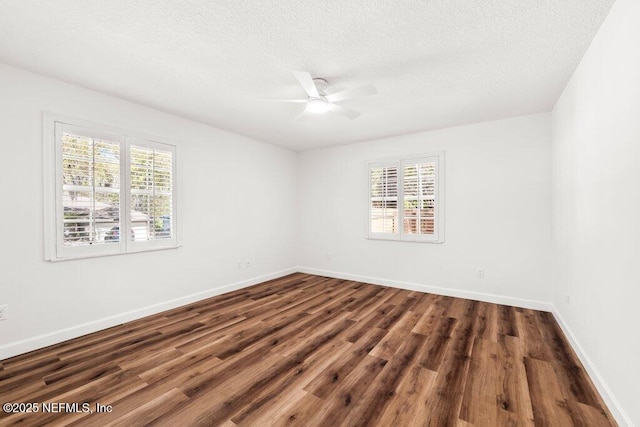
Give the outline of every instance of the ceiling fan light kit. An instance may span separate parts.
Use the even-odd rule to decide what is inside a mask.
[[[271,101],[300,103],[306,102],[305,108],[298,118],[306,113],[319,114],[323,114],[329,111],[341,115],[350,119],[356,119],[361,113],[342,107],[335,103],[364,96],[376,94],[377,92],[373,85],[368,85],[354,89],[350,89],[327,95],[326,90],[328,86],[327,81],[321,78],[312,78],[310,73],[302,71],[293,71],[292,73],[304,89],[308,96],[307,100],[279,99],[271,99]]]
[[[329,109],[328,101],[323,96],[318,98],[309,98],[305,110],[310,113],[317,114],[321,114],[326,113]]]

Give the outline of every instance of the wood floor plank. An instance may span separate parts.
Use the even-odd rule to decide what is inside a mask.
[[[428,335],[433,331],[436,324],[444,317],[448,317],[447,314],[450,307],[454,300],[452,298],[440,297],[436,297],[435,301],[427,309],[412,331],[412,332],[421,334]],[[464,305],[464,300],[460,302]]]
[[[396,306],[385,304],[378,306],[375,310],[371,312],[354,326],[346,338],[349,342],[356,342],[371,329],[376,327],[376,325],[380,323],[382,319],[390,313]]]
[[[613,422],[607,412],[599,408],[574,401],[567,400],[567,403],[570,416],[575,425],[586,426],[591,426],[608,425]]]
[[[497,360],[498,368],[497,387],[498,419],[508,424],[510,423],[506,421],[517,421],[516,424],[526,425],[532,423],[533,415],[523,356],[519,339],[510,335],[500,335],[498,341]]]
[[[496,398],[498,385],[497,350],[497,343],[475,336],[471,357],[459,418],[475,425],[497,425],[498,402]]]
[[[548,362],[533,358],[525,357],[525,364],[531,399],[535,424],[544,426],[563,425],[569,426],[573,424],[566,402],[563,396],[556,378],[552,365]]]
[[[526,309],[516,314],[520,328],[519,335],[524,338],[520,341],[523,346],[523,352],[525,357],[532,358],[544,361],[550,361],[551,358],[549,350],[545,344],[539,325],[533,310]]]
[[[433,393],[427,398],[427,405],[431,412],[430,421],[432,425],[436,426],[449,424],[458,419],[462,402],[463,395],[474,337],[473,332],[477,313],[478,303],[474,301],[468,303],[468,308],[453,333],[452,339],[438,373]]]
[[[159,419],[159,425],[175,425],[179,422],[198,424],[215,425],[224,421],[241,409],[249,402],[259,398],[279,377],[295,374],[300,366],[304,366],[305,359],[314,351],[328,343],[341,330],[350,326],[351,322],[343,319],[328,325],[318,336],[309,342],[308,346],[290,358],[283,358],[265,369],[264,361],[260,361],[262,369],[252,370],[249,376],[246,371],[242,376],[226,377],[220,386],[229,391],[222,395],[215,390],[206,391],[203,387],[186,387],[182,390],[192,399],[190,404],[183,407],[168,417]],[[206,408],[196,415],[190,405],[199,401],[206,402]]]
[[[459,320],[448,317],[440,317],[433,326],[433,330],[427,335],[427,341],[419,357],[418,362],[421,367],[435,371],[438,371],[443,360],[453,333]]]
[[[252,426],[267,426],[290,425],[294,425],[296,420],[294,415],[285,416],[292,408],[296,404],[304,399],[309,394],[300,389],[295,387],[288,391],[286,395],[282,394],[278,394],[272,401],[270,401],[268,406],[263,405],[260,410],[254,412],[247,415],[241,413],[230,420],[234,425],[251,427]]]
[[[34,402],[42,402],[64,393],[75,388],[117,372],[121,372],[120,368],[112,363],[95,367],[78,372],[73,376],[64,381],[60,381],[47,384],[44,380],[30,384],[31,387],[27,387],[16,389],[9,393],[2,393],[2,402],[23,402],[27,401]]]
[[[419,313],[415,313],[411,311],[406,311],[403,317],[390,329],[388,334],[370,351],[371,355],[387,360],[389,360],[396,352],[406,339],[411,336],[411,331],[417,322],[421,317]]]
[[[57,402],[86,402],[94,409],[97,402],[108,405],[147,386],[140,378],[131,373],[121,371],[70,390],[45,401],[50,404]],[[0,425],[46,425],[57,424],[66,425],[89,416],[82,412],[66,414],[53,412],[47,414],[42,409],[38,414],[15,414],[10,416],[5,420],[0,420]]]
[[[553,319],[551,313],[536,312],[536,317],[541,328],[541,334],[548,348],[553,356],[551,360],[565,398],[579,402],[597,408],[599,405],[598,397],[594,387],[580,363],[577,357],[568,344],[557,324]]]
[[[346,416],[342,422],[342,425],[364,427],[371,425],[379,419],[385,409],[396,395],[396,389],[402,378],[410,368],[426,338],[424,335],[410,333],[396,353],[390,359],[365,393],[356,399],[352,409]]]
[[[324,398],[341,383],[342,379],[349,375],[372,350],[389,331],[374,328],[368,331],[362,338],[355,342],[348,352],[342,358],[316,377],[304,387],[304,390],[313,394],[319,397]]]
[[[298,426],[533,426],[613,426],[617,425],[551,313],[386,287],[301,273],[297,273],[160,313],[22,355],[0,361],[0,402],[38,402],[49,405],[81,403],[111,405],[111,412],[43,411],[36,413],[0,413],[0,425],[70,425],[93,426],[117,425]]]
[[[427,397],[433,390],[437,373],[431,370],[422,368],[416,365],[412,365],[410,369],[398,385],[395,398],[390,401],[386,408],[382,413],[379,420],[379,425],[384,426],[412,426],[423,425],[430,415],[430,410],[426,405]]]
[[[498,332],[498,307],[496,304],[486,303],[481,303],[479,309],[477,327],[476,333],[478,337],[490,341],[497,342]]]
[[[455,298],[451,302],[446,311],[446,316],[451,318],[458,319],[462,319],[466,310],[467,306],[467,301],[463,299]],[[438,317],[442,316],[439,313]]]
[[[353,345],[341,340],[324,347],[310,356],[287,376],[275,381],[260,395],[248,402],[247,406],[230,419],[236,424],[255,425],[270,425],[287,411],[307,394],[302,388],[310,379],[316,377]]]
[[[396,306],[387,313],[376,325],[377,328],[389,330],[405,315],[407,311],[411,309],[415,303],[417,298],[415,297],[407,297],[402,303]]]
[[[357,293],[352,295],[356,299],[342,306],[342,310],[351,312],[360,308],[369,306],[371,304],[376,300],[382,289],[375,287],[361,287]]]
[[[498,333],[503,335],[507,335],[517,337],[518,335],[515,311],[513,307],[502,305],[498,305],[498,315],[499,317],[498,322],[499,328]]]
[[[361,305],[355,308],[349,308],[352,314],[352,318],[359,321],[366,317],[370,316],[374,312],[378,310],[381,306],[390,307],[390,305],[385,303],[385,299],[390,295],[400,292],[402,291],[398,289],[392,288],[375,287],[379,289],[375,296],[375,297],[368,301],[366,301]]]
[[[164,414],[173,410],[179,404],[188,400],[188,397],[179,390],[174,388],[135,409],[123,416],[105,425],[108,426],[143,426],[148,425],[156,419]]]
[[[303,427],[312,426],[311,418],[316,415],[323,406],[324,400],[313,395],[313,394],[302,391],[304,393],[299,399],[292,401],[290,405],[289,403],[279,419],[272,420],[271,426],[299,426]],[[249,424],[242,422],[240,426],[253,427]]]
[[[433,304],[436,299],[436,295],[432,294],[424,293],[419,293],[418,298],[415,305],[413,306],[411,310],[416,313],[423,315],[427,310],[431,304]]]
[[[332,391],[324,400],[323,404],[312,414],[311,413],[307,420],[308,425],[325,425],[329,426],[340,425],[341,423],[355,405],[355,401],[361,396],[363,396],[371,384],[387,363],[388,361],[368,355],[355,367],[355,369],[340,382],[339,386]]]

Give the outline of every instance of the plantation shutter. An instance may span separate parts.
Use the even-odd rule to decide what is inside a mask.
[[[370,233],[394,234],[398,232],[398,165],[372,165],[370,168],[369,180],[370,188]]]
[[[170,148],[163,149],[160,144],[143,143],[139,144],[137,140],[130,147],[130,169],[131,191],[130,205],[131,211],[130,220],[131,240],[138,242],[156,240],[173,238],[174,210],[173,190],[174,168],[174,151]]]
[[[404,164],[403,173],[403,187],[404,201],[403,224],[403,233],[408,234],[422,234],[433,235],[435,231],[435,214],[437,158],[432,159],[421,159],[414,163],[411,160]]]
[[[120,211],[120,152],[121,144],[117,135],[104,138],[97,137],[90,130],[68,125],[60,124],[58,131],[61,135],[61,162],[62,206],[62,244],[66,247],[119,243]]]

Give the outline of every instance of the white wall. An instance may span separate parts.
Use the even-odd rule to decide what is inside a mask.
[[[537,301],[550,301],[551,200],[550,165],[550,114],[536,115],[410,135],[301,153],[298,166],[299,263],[309,271],[322,270],[340,274],[345,277],[362,276],[371,281],[421,289],[437,286],[442,293],[483,298],[469,293],[476,292],[493,295],[490,299],[522,305],[536,305]],[[446,158],[446,188],[445,243],[436,244],[367,240],[367,161],[393,156],[425,153],[444,150]],[[485,267],[485,279],[476,278],[476,267]]]
[[[9,304],[9,320],[0,322],[0,359],[56,341],[117,323],[132,317],[168,308],[164,305],[139,312],[143,308],[205,291],[202,298],[239,282],[243,285],[296,265],[292,244],[295,201],[295,153],[75,86],[5,66],[0,64],[0,127],[2,158],[0,223],[2,227],[3,243],[0,247],[0,304]],[[43,236],[42,111],[57,113],[157,136],[181,141],[181,202],[183,247],[178,249],[54,263],[44,261]],[[253,261],[251,267],[237,270],[237,259]],[[179,300],[168,305],[184,304],[189,300]]]
[[[561,316],[631,420],[640,426],[640,343],[638,303],[640,299],[640,169],[640,3],[636,0],[617,0],[553,111],[553,156],[555,261],[554,266],[554,302]]]

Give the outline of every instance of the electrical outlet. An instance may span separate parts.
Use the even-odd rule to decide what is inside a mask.
[[[565,296],[566,304],[569,305],[570,305],[570,296],[568,295]]]
[[[327,261],[331,261],[332,259],[332,255],[329,253],[327,253],[326,256]]]
[[[484,278],[485,276],[485,272],[484,268],[480,267],[478,267],[476,272],[477,278]]]
[[[7,305],[0,305],[0,321],[5,320],[7,320],[8,316],[8,311],[7,313],[8,307]]]
[[[242,262],[243,261],[239,260],[237,262],[237,269],[242,269]]]
[[[247,260],[245,266],[246,264],[246,268],[250,268],[251,266],[251,260]]]

